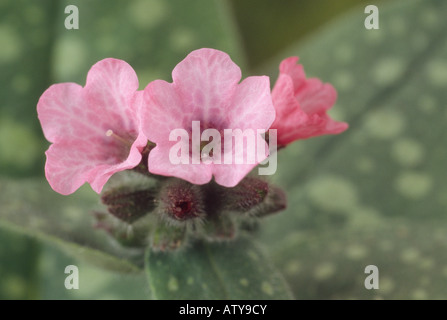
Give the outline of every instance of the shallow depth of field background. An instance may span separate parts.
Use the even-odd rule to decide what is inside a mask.
[[[54,82],[75,82],[84,84],[87,71],[97,61],[107,57],[122,58],[132,65],[139,77],[141,88],[156,78],[171,81],[170,73],[175,65],[191,51],[203,47],[211,47],[228,52],[241,67],[244,76],[267,74],[275,82],[279,63],[285,56],[298,55],[308,75],[318,77],[336,87],[340,96],[331,114],[337,119],[348,122],[351,128],[341,135],[321,137],[297,142],[280,152],[278,171],[271,179],[287,190],[289,205],[287,210],[265,220],[257,237],[287,281],[297,299],[359,298],[364,299],[447,299],[447,174],[446,165],[447,79],[446,2],[435,0],[360,1],[356,0],[280,1],[210,0],[52,1],[0,0],[0,227],[10,214],[2,205],[12,197],[20,198],[33,181],[43,177],[44,152],[48,146],[37,121],[36,106],[39,95]],[[19,234],[18,228],[0,228],[0,299],[88,298],[99,299],[144,298],[139,275],[125,276],[103,271],[85,262],[76,260],[51,245]],[[73,263],[81,268],[80,291],[69,291],[64,288],[64,267]],[[364,29],[364,7],[368,4],[378,5],[380,12],[380,30]],[[363,284],[365,266],[375,264],[380,270],[380,290],[366,290]],[[80,13],[80,30],[64,29],[64,7],[69,4],[77,5]],[[90,214],[79,209],[77,215],[90,222]],[[44,198],[42,208],[50,208],[52,203]],[[78,192],[89,193],[88,186]],[[42,228],[37,218],[34,227]],[[94,232],[86,226],[85,233]]]

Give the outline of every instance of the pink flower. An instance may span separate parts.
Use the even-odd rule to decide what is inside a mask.
[[[197,165],[191,161],[194,138],[190,137],[194,127],[192,121],[200,121],[199,131],[203,134],[205,129],[216,129],[224,137],[224,129],[238,129],[242,130],[251,129],[256,133],[257,129],[268,130],[275,117],[275,113],[271,98],[269,83],[269,78],[265,76],[248,77],[239,84],[241,77],[241,70],[230,58],[226,53],[217,50],[205,48],[193,51],[175,67],[172,73],[173,83],[157,80],[149,84],[144,90],[145,108],[142,108],[142,130],[149,140],[156,143],[156,147],[150,152],[148,164],[149,171],[154,174],[177,177],[188,181],[194,184],[204,184],[209,182],[213,176],[218,184],[228,187],[234,186],[266,156],[256,159],[255,164],[246,161],[242,164],[237,164],[235,160],[230,164],[224,162],[218,163],[205,163],[202,158]],[[186,163],[173,164],[169,157],[171,148],[178,142],[169,140],[170,134],[175,129],[181,129],[191,138],[184,145],[190,152]],[[244,159],[247,159],[247,148],[244,148]],[[233,153],[236,144],[232,143]]]
[[[279,69],[280,73],[272,92],[273,103],[276,110],[276,118],[271,128],[277,130],[277,140],[278,146],[284,146],[298,139],[304,139],[316,136],[328,134],[337,134],[345,131],[348,127],[348,123],[333,121],[326,112],[334,105],[337,95],[336,91],[331,84],[323,84],[319,79],[315,78],[306,79],[302,65],[297,65],[298,57],[289,57],[281,62]]]
[[[72,83],[63,83],[53,85],[44,92],[40,98],[37,107],[38,116],[46,139],[52,143],[46,153],[47,158],[45,169],[46,177],[51,186],[56,192],[66,195],[72,193],[86,182],[90,183],[93,189],[99,193],[110,177],[116,172],[132,168],[139,164],[141,157],[140,150],[147,144],[147,140],[140,130],[136,111],[142,100],[142,91],[138,92],[138,79],[132,67],[122,60],[109,58],[98,62],[92,67],[88,73],[85,87]]]

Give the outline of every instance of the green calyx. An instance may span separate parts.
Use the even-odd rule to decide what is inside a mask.
[[[233,240],[242,232],[254,229],[257,219],[286,208],[285,194],[282,190],[257,177],[246,177],[236,186],[232,188],[223,187],[213,182],[203,185],[195,185],[180,179],[175,178],[157,179],[133,173],[126,173],[113,180],[102,193],[101,198],[107,212],[95,212],[96,225],[98,229],[102,229],[123,246],[134,247],[144,247],[149,246],[156,251],[170,251],[178,249],[186,245],[192,240],[199,239],[213,242]]]

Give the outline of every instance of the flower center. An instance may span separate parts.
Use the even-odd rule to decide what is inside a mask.
[[[192,203],[192,202],[187,200],[183,200],[175,203],[174,212],[175,217],[180,220],[186,219],[190,218],[195,217],[195,214],[191,212],[193,208]]]
[[[132,143],[126,139],[116,134],[113,130],[110,129],[106,131],[105,135],[108,137],[113,138],[117,141],[126,145],[127,146],[131,147],[132,145]]]
[[[199,147],[199,156],[202,161],[212,160],[215,152],[216,152],[215,147],[219,148],[221,152],[220,153],[222,156],[224,153],[224,140],[223,142],[224,131],[225,130],[221,129],[222,125],[218,125],[212,122],[196,120],[199,122],[200,126],[197,131],[198,131]],[[208,129],[212,129],[216,130],[219,134],[216,138],[221,141],[215,141],[215,137],[211,135],[208,139],[202,140],[203,132]],[[190,157],[192,157],[193,143],[193,123],[189,129],[190,142],[189,143]],[[209,145],[213,146],[211,149]],[[206,146],[208,149],[204,150]]]

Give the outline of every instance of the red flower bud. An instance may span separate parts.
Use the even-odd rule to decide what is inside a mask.
[[[150,189],[144,190],[128,190],[124,188],[120,188],[116,189],[113,189],[104,193],[101,197],[102,203],[106,205],[109,212],[110,213],[119,219],[128,223],[132,223],[153,210],[155,209],[154,191]]]
[[[191,184],[185,181],[177,179],[171,179],[161,189],[159,197],[159,210],[162,215],[174,221],[185,221],[198,218],[202,218],[205,214],[203,200],[203,195],[199,186]]]

